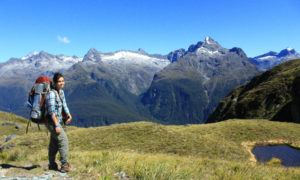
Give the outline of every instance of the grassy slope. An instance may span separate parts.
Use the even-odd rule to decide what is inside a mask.
[[[243,142],[264,142],[272,140],[284,140],[293,143],[298,146],[300,145],[300,125],[292,123],[273,122],[265,120],[229,120],[223,122],[211,124],[180,126],[167,126],[146,122],[140,122],[114,125],[102,127],[82,128],[68,127],[68,135],[70,142],[70,161],[78,169],[67,176],[78,178],[114,178],[114,173],[122,171],[128,176],[132,178],[151,179],[203,179],[214,178],[218,179],[222,178],[227,179],[276,179],[280,178],[289,179],[300,179],[300,168],[286,168],[274,165],[266,166],[254,164],[250,161],[251,156],[247,150],[242,145]],[[0,123],[8,121],[15,121],[23,125],[23,129],[19,130],[15,130],[13,126],[0,126],[1,144],[15,143],[16,147],[6,150],[0,154],[1,165],[3,163],[20,166],[41,164],[47,162],[47,150],[48,138],[45,132],[39,132],[36,130],[30,130],[30,134],[24,135],[25,131],[24,119],[14,115],[0,112]],[[3,139],[10,134],[17,134],[22,135],[7,143],[3,143]],[[16,175],[24,173],[22,169],[10,168],[7,174]],[[42,174],[43,170],[39,167],[25,173]]]
[[[234,117],[246,119],[252,118],[255,119],[259,118],[268,119],[272,119],[276,114],[279,111],[287,104],[292,101],[291,88],[293,81],[296,77],[300,76],[300,59],[295,59],[282,63],[255,77],[249,82],[235,89],[225,98],[219,102],[219,105],[215,111],[208,119],[207,122],[216,122],[228,119]]]

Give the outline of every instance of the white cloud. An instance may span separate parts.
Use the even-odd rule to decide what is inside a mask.
[[[59,34],[57,37],[60,42],[68,44],[69,42],[70,44],[70,40],[66,37],[61,37]]]

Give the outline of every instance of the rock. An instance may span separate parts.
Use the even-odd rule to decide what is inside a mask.
[[[19,135],[13,134],[11,135],[10,135],[6,138],[5,142],[7,142],[17,137]]]
[[[23,142],[19,144],[23,146],[28,146],[32,144],[31,142],[27,141],[28,142]]]
[[[12,147],[15,147],[15,144],[13,143],[11,143],[6,145],[0,146],[0,153],[4,152],[3,151],[3,150],[8,149]]]
[[[17,129],[21,129],[22,127],[22,125],[16,125],[15,128]]]
[[[5,122],[1,124],[3,125],[1,126],[10,125],[15,125],[15,122]]]
[[[126,177],[126,173],[122,171],[120,172],[114,173],[114,176],[121,177],[123,179],[127,178]]]

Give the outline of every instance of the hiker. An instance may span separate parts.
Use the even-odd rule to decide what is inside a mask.
[[[68,143],[68,138],[63,128],[62,127],[64,124],[67,125],[71,122],[72,117],[67,106],[64,94],[63,88],[65,84],[64,80],[64,76],[60,73],[54,73],[53,80],[52,89],[46,96],[45,105],[47,115],[49,120],[46,125],[51,134],[50,139],[48,155],[49,159],[49,169],[54,170],[58,170],[58,166],[55,160],[57,152],[59,152],[60,156],[61,168],[61,172],[67,172],[71,170],[71,167],[68,161],[68,150],[69,152]],[[63,114],[65,117],[65,122],[63,119]]]

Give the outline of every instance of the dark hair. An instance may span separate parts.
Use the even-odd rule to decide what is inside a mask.
[[[53,82],[56,84],[57,83],[59,78],[64,77],[61,73],[57,72],[56,72],[53,77]]]

